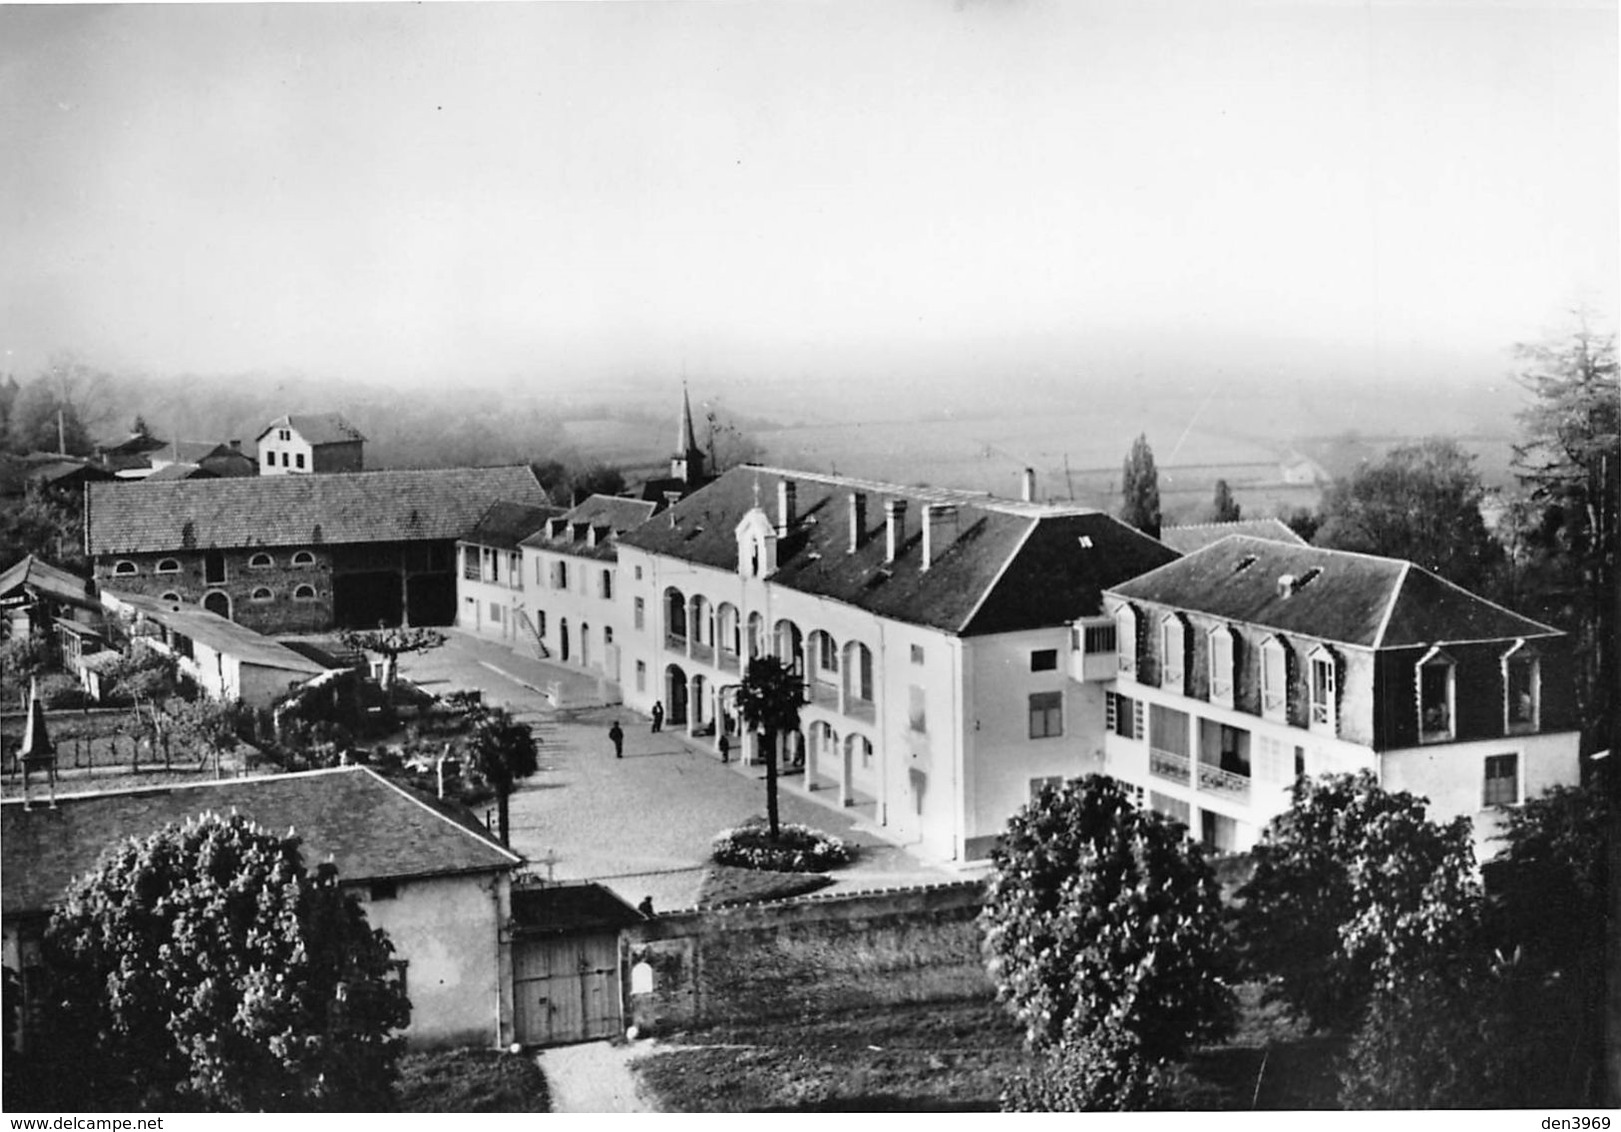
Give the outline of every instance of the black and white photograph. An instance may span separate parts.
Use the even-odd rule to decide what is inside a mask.
[[[962,1113],[1103,1112],[1240,1123],[1279,1113],[1461,1110],[1487,1128],[1606,1132],[1621,1095],[1621,799],[1617,529],[1621,499],[1621,10],[1604,0],[383,0],[370,3],[0,3],[0,956],[4,970],[0,1105],[18,1128],[185,1132],[223,1114]]]

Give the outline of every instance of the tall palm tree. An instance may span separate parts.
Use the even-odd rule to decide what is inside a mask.
[[[502,843],[509,846],[509,800],[518,780],[536,772],[538,768],[537,742],[529,725],[515,721],[505,708],[489,708],[479,713],[463,746],[471,768],[494,789],[497,795],[499,834]]]
[[[777,763],[779,742],[783,736],[791,735],[799,729],[801,707],[804,701],[802,680],[791,666],[774,656],[762,656],[751,658],[736,700],[744,721],[763,735],[767,769],[767,814],[770,836],[774,839],[779,836],[780,826],[778,806]]]

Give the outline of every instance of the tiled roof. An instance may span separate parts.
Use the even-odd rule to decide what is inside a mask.
[[[539,506],[501,501],[491,504],[473,528],[465,537],[464,541],[488,547],[516,549],[522,540],[543,528],[547,519],[562,514],[562,509],[554,506]]]
[[[857,606],[880,616],[964,635],[1005,632],[1060,624],[1098,611],[1101,589],[1172,560],[1175,552],[1102,512],[997,499],[987,495],[946,489],[917,488],[783,469],[746,466],[731,471],[620,539],[621,544],[723,570],[737,569],[736,527],[758,501],[767,518],[775,518],[779,483],[790,480],[796,487],[796,522],[778,545],[778,569],[772,583]],[[927,570],[922,569],[922,512],[925,503],[957,506],[956,534]],[[885,501],[906,499],[906,538],[894,562],[886,562]],[[848,546],[851,492],[866,494],[865,535],[853,554]]]
[[[272,421],[255,439],[261,439],[272,430],[280,428],[291,428],[307,443],[313,445],[329,443],[345,443],[367,439],[338,413],[298,414],[285,415]]]
[[[350,474],[226,478],[162,483],[90,484],[86,508],[87,547],[91,555],[152,552],[199,548],[274,547],[462,538],[496,499],[543,507],[550,502],[529,466],[364,472]]]
[[[328,671],[325,666],[273,639],[194,604],[179,602],[165,602],[149,597],[119,593],[108,590],[103,595],[137,611],[153,621],[166,626],[217,652],[232,656],[248,664],[313,675]]]
[[[555,537],[548,532],[555,525],[550,523],[521,541],[521,546],[547,549],[578,556],[608,561],[617,557],[616,539],[625,532],[640,527],[658,510],[659,503],[631,498],[594,494],[556,518],[564,525]],[[597,545],[591,545],[585,532],[588,528],[598,531]]]
[[[1231,535],[1239,534],[1303,546],[1304,542],[1287,524],[1276,518],[1267,518],[1162,527],[1159,540],[1182,554],[1187,554]]]
[[[1109,590],[1112,595],[1332,642],[1379,648],[1555,635],[1557,631],[1470,593],[1413,564],[1399,560],[1234,535]],[[1286,574],[1298,583],[1292,589],[1279,582]]]
[[[621,927],[643,922],[641,913],[612,891],[594,882],[553,884],[531,887],[514,887],[512,891],[512,912],[515,929],[527,935],[596,932],[617,932]]]
[[[226,814],[235,811],[278,835],[290,829],[302,839],[305,863],[309,868],[331,858],[343,880],[355,882],[495,871],[514,867],[521,859],[498,844],[466,812],[397,785],[365,767],[346,767],[305,773],[59,797],[54,808],[37,797],[27,811],[20,800],[0,803],[0,894],[6,914],[41,912],[55,903],[71,880],[91,869],[107,846],[207,812]]]
[[[71,572],[51,565],[29,554],[0,574],[0,597],[22,588],[39,593],[51,598],[81,605],[99,606],[90,581]]]

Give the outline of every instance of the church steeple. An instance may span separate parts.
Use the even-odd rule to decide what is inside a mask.
[[[688,391],[683,383],[682,400],[676,450],[671,462],[671,476],[692,486],[704,478],[705,455],[698,445],[696,440]]]

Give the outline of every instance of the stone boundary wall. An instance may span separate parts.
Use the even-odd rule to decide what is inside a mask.
[[[663,914],[626,930],[626,1021],[646,1033],[768,1019],[800,1018],[889,1004],[940,1001],[992,995],[994,988],[985,972],[976,920],[983,894],[980,881],[963,881],[846,895],[813,895],[792,900]]]

